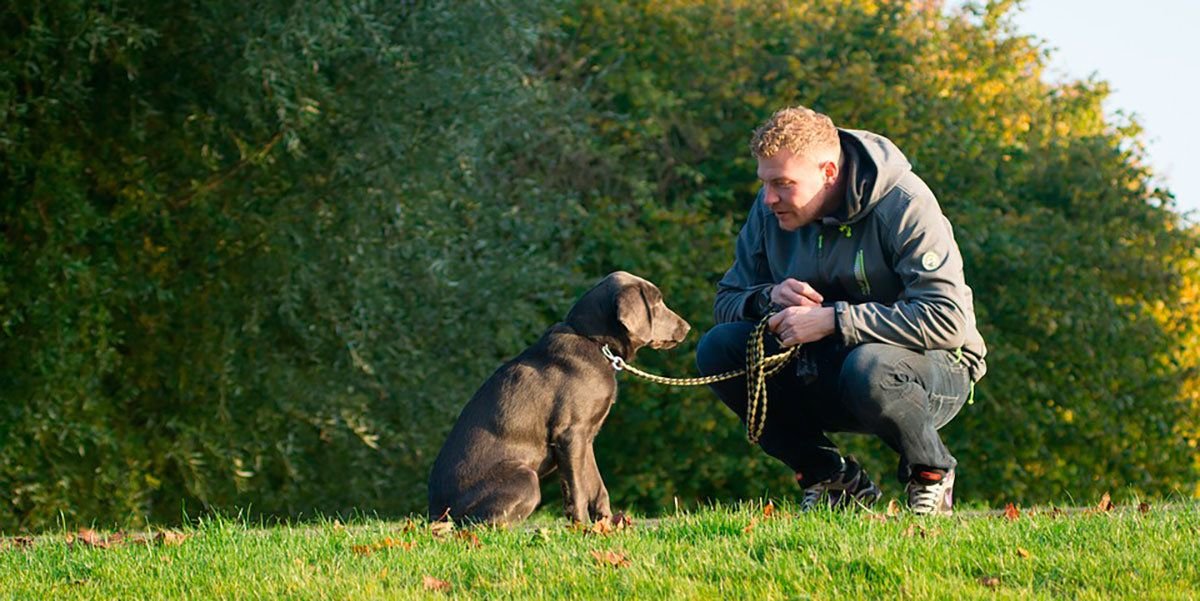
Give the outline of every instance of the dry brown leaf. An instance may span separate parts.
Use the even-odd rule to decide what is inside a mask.
[[[1003,515],[1007,520],[1014,521],[1020,518],[1020,512],[1019,508],[1015,505],[1009,501],[1006,506]]]
[[[904,537],[909,537],[918,536],[923,538],[927,537],[927,533],[924,527],[918,524],[912,524],[907,527],[903,533]]]
[[[627,515],[623,513],[617,513],[611,518],[615,529],[629,528],[633,527],[633,520]]]
[[[751,519],[748,525],[744,527],[743,532],[745,533],[749,533],[756,527],[758,522],[757,518],[751,518]]]
[[[899,503],[894,499],[890,499],[886,509],[886,515],[889,517],[895,517],[899,516],[901,511]]]
[[[594,550],[590,552],[596,563],[613,567],[628,567],[631,563],[624,553],[620,553],[609,550],[601,551]]]
[[[587,531],[589,534],[605,535],[609,534],[613,531],[613,527],[609,518],[602,518],[602,519],[594,521]]]
[[[1111,511],[1115,507],[1111,500],[1109,493],[1105,492],[1102,496],[1099,502],[1096,507],[1097,510],[1101,512],[1106,512]]]
[[[774,515],[775,511],[775,507],[772,500],[768,500],[767,504],[763,508],[763,518],[770,518]]]
[[[17,536],[10,539],[13,544],[16,548],[27,548],[32,546],[34,542],[34,538],[27,536]]]
[[[459,539],[467,542],[468,546],[475,548],[481,547],[482,545],[481,541],[475,533],[468,530],[460,530],[455,537]]]
[[[415,546],[415,542],[407,541],[402,541],[388,537],[374,543],[363,545],[355,545],[351,547],[352,552],[358,555],[366,556],[378,551],[399,547],[404,550],[410,550]]]
[[[134,533],[126,537],[125,542],[132,545],[148,545],[152,542],[151,537],[143,533]]]
[[[886,522],[887,518],[885,515],[877,513],[865,513],[861,516],[866,520],[871,521]]]
[[[108,548],[109,546],[108,542],[92,529],[81,529],[76,536],[75,540],[87,546],[97,548]]]
[[[410,519],[407,519],[401,529],[401,533],[405,534],[413,532],[416,528],[416,524]]]
[[[451,583],[426,575],[423,578],[423,584],[427,590],[446,592],[450,591],[452,587]]]
[[[991,576],[985,576],[978,579],[979,583],[986,587],[991,588],[995,588],[1000,585],[1000,581],[997,577]]]
[[[442,537],[454,530],[454,526],[453,522],[447,521],[441,521],[437,522],[431,523],[429,527],[432,535],[436,537]]]
[[[1026,559],[1031,557],[1031,553],[1027,550],[1017,546],[1016,551],[1019,557]]]
[[[179,545],[190,536],[179,532],[166,530],[167,531],[161,531],[156,535],[155,540],[157,543],[168,546],[174,546]]]
[[[1144,501],[1138,504],[1138,512],[1144,514],[1149,512],[1150,508],[1150,504]]]

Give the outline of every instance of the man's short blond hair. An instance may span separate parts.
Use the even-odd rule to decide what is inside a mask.
[[[832,153],[835,158],[840,150],[840,143],[836,127],[828,116],[802,106],[782,108],[775,112],[767,121],[754,131],[750,145],[751,154],[757,158],[769,158],[785,147],[798,156],[807,156],[818,159],[827,153]]]

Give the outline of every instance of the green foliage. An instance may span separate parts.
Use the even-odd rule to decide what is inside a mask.
[[[1179,299],[1184,277],[1180,260],[1191,256],[1195,238],[1177,228],[1168,192],[1150,187],[1134,123],[1110,124],[1100,109],[1108,88],[1100,81],[1053,85],[1040,81],[1044,58],[1032,40],[1011,34],[1002,2],[954,16],[905,4],[847,0],[832,3],[682,2],[582,3],[563,19],[571,44],[557,48],[568,84],[586,90],[595,110],[594,128],[607,148],[602,154],[620,156],[629,190],[652,189],[649,201],[633,193],[624,199],[629,214],[675,213],[700,223],[729,224],[719,241],[698,229],[667,253],[659,254],[660,235],[673,241],[678,224],[639,244],[642,265],[670,264],[647,275],[694,273],[710,284],[731,261],[733,233],[744,217],[756,184],[746,146],[749,130],[782,105],[803,104],[830,114],[839,124],[876,131],[895,139],[938,195],[962,247],[992,365],[976,399],[943,433],[961,462],[961,491],[967,498],[1049,500],[1131,485],[1156,495],[1189,486],[1195,478],[1194,445],[1174,427],[1191,412],[1183,387],[1196,360],[1176,361],[1177,349],[1196,342],[1170,328],[1154,304]],[[790,486],[788,475],[738,442],[730,419],[712,402],[627,385],[625,410],[617,411],[601,457],[623,457],[611,470],[619,498],[659,507],[673,496],[739,497]],[[842,437],[879,472],[890,474],[895,455],[877,443]],[[688,287],[684,297],[668,294],[703,331],[709,325]],[[617,239],[610,256],[629,253],[627,244]]]
[[[992,366],[973,404],[944,433],[962,465],[962,493],[985,500],[1045,500],[1129,485],[1144,493],[1164,493],[1197,480],[1196,234],[1176,228],[1169,193],[1150,187],[1135,123],[1113,123],[1102,115],[1103,82],[1046,85],[1036,42],[1009,32],[1002,3],[961,15],[868,0],[828,2],[361,2],[342,4],[55,0],[13,3],[0,18],[0,530],[43,528],[58,521],[173,521],[186,511],[247,507],[272,516],[359,509],[396,514],[423,509],[426,470],[458,411],[485,376],[563,316],[576,295],[609,270],[625,269],[652,279],[697,332],[674,352],[644,352],[638,362],[654,372],[690,374],[695,340],[710,326],[713,286],[732,258],[732,241],[755,191],[748,132],[778,106],[801,103],[830,113],[839,124],[875,130],[896,140],[942,200],[963,249]],[[742,498],[794,486],[778,464],[747,446],[737,421],[705,390],[674,390],[623,380],[621,398],[598,442],[600,462],[616,503],[655,510],[680,500]],[[842,439],[877,471],[890,472],[891,452],[858,437]]]

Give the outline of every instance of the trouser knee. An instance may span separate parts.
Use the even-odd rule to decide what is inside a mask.
[[[701,374],[708,375],[744,368],[746,342],[755,325],[747,322],[731,322],[719,324],[704,334],[698,345],[696,353],[696,367]]]

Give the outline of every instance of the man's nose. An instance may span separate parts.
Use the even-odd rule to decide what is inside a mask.
[[[779,200],[778,194],[775,193],[770,185],[766,185],[764,188],[764,201],[765,205],[769,207],[777,203]]]

